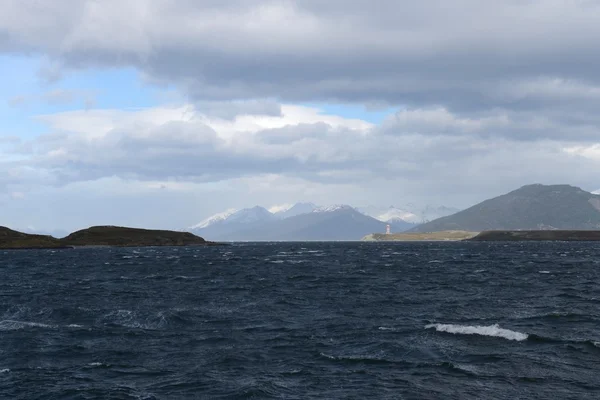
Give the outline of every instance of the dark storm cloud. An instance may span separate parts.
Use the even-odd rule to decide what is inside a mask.
[[[600,104],[597,96],[590,98],[588,88],[600,86],[600,59],[596,39],[600,34],[600,3],[596,1],[539,0],[524,2],[509,0],[484,2],[472,0],[438,1],[305,1],[166,1],[144,2],[132,0],[119,2],[65,1],[46,6],[39,1],[9,1],[0,23],[1,47],[14,51],[39,52],[64,65],[76,68],[133,65],[145,73],[150,80],[175,84],[197,100],[275,98],[294,101],[386,102],[414,107],[442,106],[459,113],[496,109],[537,110],[561,104],[561,97],[551,93],[553,79],[563,79],[565,87],[570,85],[569,104]],[[524,93],[523,84],[538,83]]]

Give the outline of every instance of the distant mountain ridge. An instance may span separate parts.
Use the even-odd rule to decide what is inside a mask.
[[[480,231],[495,230],[589,230],[600,229],[600,196],[569,185],[548,185],[534,184],[524,186],[506,194],[484,201],[469,208],[452,215],[440,218],[413,228],[409,232],[430,232],[450,230]]]
[[[292,240],[359,240],[364,236],[373,232],[385,232],[387,223],[391,226],[392,231],[401,232],[411,228],[415,225],[400,218],[391,218],[387,220],[381,220],[365,214],[350,205],[341,204],[320,207],[312,203],[297,203],[291,207],[287,207],[275,213],[270,213],[267,209],[258,206],[237,211],[230,211],[217,214],[205,220],[201,223],[187,229],[192,232],[214,240],[227,241],[269,241]]]

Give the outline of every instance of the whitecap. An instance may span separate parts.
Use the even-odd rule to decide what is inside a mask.
[[[93,363],[89,363],[88,366],[96,367],[99,366],[103,366],[104,364],[100,362],[91,362]]]
[[[0,323],[0,331],[7,331],[23,329],[28,327],[51,328],[55,328],[55,326],[41,323],[23,321],[11,320],[2,320]]]
[[[538,273],[544,274],[548,274],[551,272],[546,270],[542,270],[537,272],[540,272]]]
[[[11,371],[10,369],[6,368],[5,369],[1,369],[0,372],[0,374],[5,373],[7,373]]]
[[[336,360],[339,358],[337,357],[323,353],[321,351],[320,356],[321,356],[329,359]]]
[[[443,261],[439,260],[430,260],[432,261],[427,262],[431,264],[432,263],[443,263]]]
[[[523,333],[500,328],[498,324],[487,326],[468,326],[448,324],[430,324],[424,327],[427,329],[435,328],[439,332],[443,332],[455,334],[476,335],[499,337],[510,340],[519,341],[523,341],[528,338],[528,334]]]
[[[377,328],[379,329],[377,330],[386,331],[397,331],[397,329],[395,328],[381,326]]]

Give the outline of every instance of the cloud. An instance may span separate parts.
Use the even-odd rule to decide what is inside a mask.
[[[600,60],[595,39],[600,35],[600,3],[592,1],[535,0],[524,2],[498,0],[484,4],[475,0],[458,0],[449,5],[438,0],[415,2],[382,0],[375,8],[368,0],[280,2],[262,0],[207,2],[158,0],[149,3],[137,0],[118,1],[66,0],[50,7],[34,0],[6,0],[0,20],[0,51],[44,56],[47,81],[57,80],[63,72],[85,68],[135,67],[149,82],[178,88],[207,115],[231,121],[240,115],[278,116],[277,102],[330,102],[396,105],[435,117],[439,123],[455,124],[448,129],[486,132],[490,135],[509,136],[525,140],[594,137],[600,124]],[[501,125],[506,118],[523,123],[507,124],[516,130],[508,131]],[[412,112],[401,116],[406,124],[419,117]],[[457,116],[455,121],[444,120],[443,112]],[[570,129],[553,129],[557,125]]]
[[[379,125],[324,114],[316,108],[280,104],[280,116],[239,115],[233,119],[224,119],[207,115],[190,103],[179,107],[159,107],[135,110],[98,110],[66,112],[36,117],[49,126],[49,133],[19,144],[19,160],[6,164],[10,172],[4,184],[36,184],[61,186],[110,178],[147,182],[172,190],[177,185],[213,183],[271,175],[289,179],[297,178],[306,184],[354,186],[355,196],[369,187],[368,194],[380,198],[387,192],[410,194],[422,198],[432,193],[456,193],[453,205],[464,205],[468,199],[501,187],[507,190],[531,182],[568,182],[592,189],[598,184],[595,172],[600,165],[595,144],[584,141],[545,139],[523,141],[517,137],[491,135],[486,133],[495,126],[512,132],[522,122],[507,118],[464,118],[443,109],[401,110]]]
[[[206,101],[197,103],[196,108],[200,110],[203,114],[212,117],[228,120],[234,120],[236,117],[244,115],[259,115],[277,117],[281,117],[282,113],[280,104],[272,100],[251,100],[249,101],[237,101],[233,102],[217,101],[210,102]]]
[[[430,0],[418,2],[380,0],[376,8],[367,0],[280,2],[263,0],[207,2],[157,0],[150,3],[136,0],[116,1],[64,1],[51,7],[31,0],[8,0],[0,18],[0,50],[42,54],[56,66],[71,68],[134,66],[144,73],[148,80],[174,84],[197,100],[274,98],[291,101],[385,102],[419,108],[442,106],[454,112],[471,112],[478,110],[537,108],[560,104],[566,98],[575,103],[597,102],[600,83],[600,62],[594,38],[600,36],[600,4],[592,1],[535,0],[524,2],[497,0],[485,4],[475,0],[460,0],[452,3]]]

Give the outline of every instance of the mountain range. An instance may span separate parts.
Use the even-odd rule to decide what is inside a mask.
[[[215,215],[189,228],[191,232],[217,241],[356,240],[373,233],[384,233],[388,224],[393,232],[424,233],[446,231],[458,231],[479,232],[493,230],[600,230],[600,194],[592,193],[570,185],[548,185],[534,184],[527,185],[503,195],[486,200],[462,211],[444,206],[427,206],[419,208],[411,204],[400,207],[391,206],[386,208],[368,206],[355,208],[348,205],[320,207],[312,203],[301,203],[272,212],[260,206],[241,210],[229,210]]]
[[[272,212],[261,206],[257,206],[240,210],[230,209],[214,215],[187,229],[193,233],[219,241],[286,241],[321,240],[357,240],[372,232],[385,232],[388,224],[393,232],[401,232],[414,227],[419,222],[442,215],[448,215],[459,210],[446,207],[429,206],[419,209],[413,206],[409,209],[392,207],[384,208],[370,206],[355,208],[348,205],[336,205],[320,207],[312,203],[298,203],[294,205]]]
[[[600,195],[588,192],[576,187],[568,185],[548,185],[535,184],[527,185],[503,195],[482,202],[460,212],[431,221],[412,228],[410,232],[430,232],[454,230],[474,231],[501,230],[589,230],[600,229]]]

